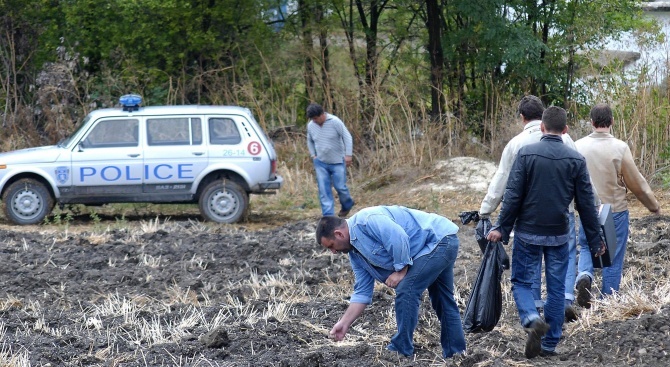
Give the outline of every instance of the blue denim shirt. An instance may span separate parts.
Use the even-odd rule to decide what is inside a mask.
[[[520,239],[521,241],[535,245],[550,246],[558,246],[563,245],[567,243],[569,238],[569,234],[562,235],[556,236],[550,236],[530,234],[525,233],[516,231],[515,237]]]
[[[349,300],[353,303],[371,304],[374,287],[374,280],[384,283],[386,278],[395,271],[400,271],[407,265],[412,265],[415,259],[432,252],[440,241],[448,235],[455,235],[458,231],[458,227],[446,218],[438,215],[398,206],[378,206],[364,209],[347,220],[351,242],[353,249],[349,253],[350,260],[355,276],[354,292]]]

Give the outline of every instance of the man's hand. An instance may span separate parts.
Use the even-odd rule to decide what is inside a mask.
[[[596,257],[598,257],[604,254],[606,250],[606,246],[604,242],[601,242],[599,250],[593,255]]]
[[[328,335],[337,342],[343,340],[349,328],[353,323],[363,312],[367,305],[363,303],[352,302],[347,309],[342,317],[334,326]]]
[[[345,156],[345,162],[346,166],[351,166],[352,164],[352,156]]]
[[[390,275],[387,279],[385,283],[388,286],[392,288],[396,288],[397,286],[402,280],[405,276],[407,272],[409,266],[405,266],[401,271],[395,272]]]
[[[336,341],[340,341],[343,340],[348,330],[349,326],[350,325],[343,320],[341,320],[337,323],[336,323],[330,332],[330,337]]]
[[[491,230],[487,236],[487,240],[491,242],[498,242],[502,239],[502,235],[500,231],[496,230]]]
[[[655,211],[651,211],[651,213],[657,215],[661,215],[661,209],[659,205],[659,208]]]

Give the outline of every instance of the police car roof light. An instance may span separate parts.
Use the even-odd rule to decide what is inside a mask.
[[[136,94],[128,94],[120,97],[119,101],[122,106],[123,106],[123,111],[129,111],[127,112],[137,111],[139,108],[139,106],[142,102],[142,97]]]

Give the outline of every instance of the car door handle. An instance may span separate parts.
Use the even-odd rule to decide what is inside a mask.
[[[200,156],[204,154],[204,152],[192,152],[193,155]]]
[[[141,154],[137,153],[133,153],[135,154],[128,154],[129,157],[133,157],[134,158],[139,156]]]

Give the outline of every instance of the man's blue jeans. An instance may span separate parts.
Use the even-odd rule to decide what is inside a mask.
[[[569,213],[568,252],[568,265],[565,280],[565,291],[564,295],[567,302],[571,304],[575,300],[574,291],[577,272],[577,237],[575,227],[575,217],[574,213]]]
[[[323,216],[335,215],[334,206],[334,200],[331,187],[334,187],[338,195],[342,210],[349,210],[353,207],[354,203],[346,183],[347,174],[346,170],[346,166],[344,162],[336,164],[330,164],[322,162],[317,158],[313,159],[315,170],[319,193],[319,198]]]
[[[575,218],[574,213],[569,213],[568,250],[568,266],[565,281],[565,293],[564,295],[566,303],[572,304],[575,298],[574,295],[574,290],[576,278],[577,264],[577,236],[575,228]],[[544,302],[541,298],[541,275],[542,263],[538,262],[537,277],[534,281],[532,287],[533,295],[535,302],[536,308],[544,307]]]
[[[549,324],[550,328],[546,335],[542,338],[542,349],[549,351],[554,351],[561,337],[564,320],[565,303],[564,299],[565,287],[565,278],[568,265],[566,260],[568,256],[568,243],[557,246],[545,246],[526,243],[516,237],[513,246],[512,269],[512,291],[517,307],[522,325],[527,328],[533,320],[540,318],[534,300],[532,286],[535,280],[539,276],[538,269],[544,257],[545,265],[545,275],[547,287],[547,298],[544,308],[545,321]]]
[[[464,334],[458,306],[454,298],[454,277],[453,268],[458,253],[459,241],[456,235],[451,235],[444,238],[432,252],[414,260],[406,275],[396,288],[395,308],[398,331],[392,338],[390,344],[387,348],[409,357],[414,353],[413,334],[418,323],[419,309],[423,292],[428,289],[431,304],[441,322],[441,329],[440,340],[443,351],[443,357],[447,358],[465,351],[466,347]]]
[[[629,211],[625,211],[613,213],[613,217],[615,229],[617,246],[611,266],[602,269],[602,294],[612,294],[612,291],[619,291],[629,232]],[[594,270],[589,247],[580,221],[579,241],[580,245],[580,253],[578,265],[579,274],[578,279],[588,276],[592,282],[594,278]]]

